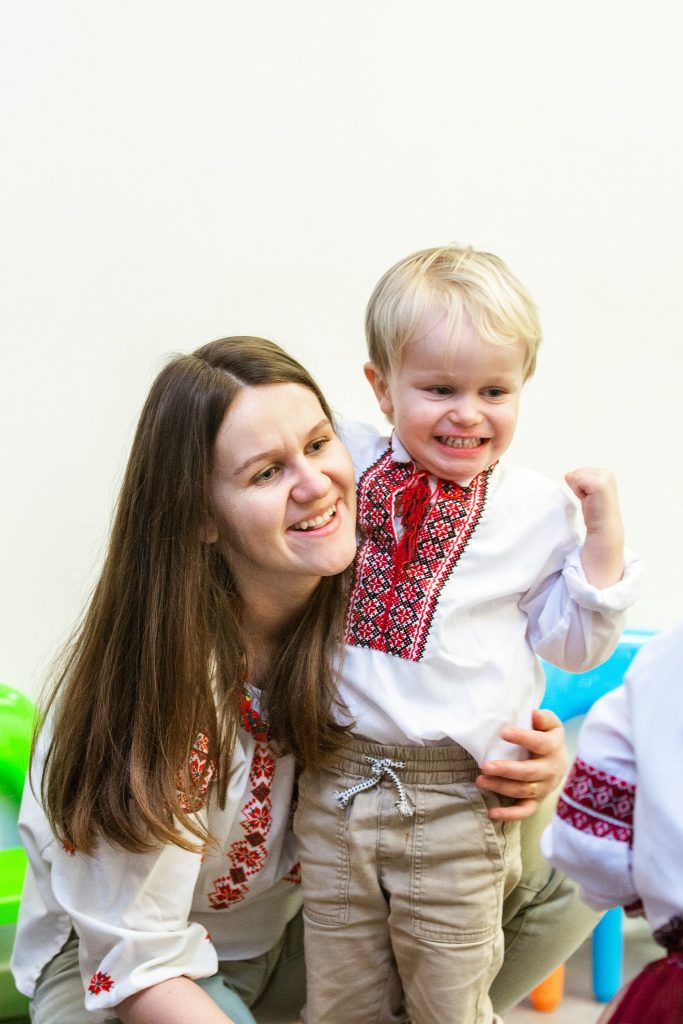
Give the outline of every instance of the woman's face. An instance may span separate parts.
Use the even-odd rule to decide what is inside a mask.
[[[349,565],[355,553],[355,489],[352,463],[313,392],[297,384],[285,383],[244,388],[233,402],[218,430],[210,486],[213,518],[207,530],[207,541],[220,541],[241,595],[245,598],[262,594],[304,600],[315,588],[321,576],[335,575]]]

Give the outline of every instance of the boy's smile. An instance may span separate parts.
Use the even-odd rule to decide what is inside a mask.
[[[521,344],[499,345],[478,340],[469,318],[465,316],[456,337],[449,337],[445,317],[404,347],[399,364],[385,375],[374,363],[367,363],[365,370],[382,410],[393,422],[399,439],[417,464],[441,479],[468,482],[502,456],[512,441],[517,421],[519,402],[524,379],[524,353]]]

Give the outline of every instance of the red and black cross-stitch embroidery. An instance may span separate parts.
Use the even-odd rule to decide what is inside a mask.
[[[419,661],[422,656],[440,593],[466,547],[479,521],[485,504],[491,468],[478,475],[466,489],[451,481],[438,481],[435,499],[426,512],[410,551],[410,560],[397,559],[400,543],[393,524],[402,504],[402,494],[413,478],[412,464],[395,463],[388,449],[361,477],[358,487],[358,522],[361,538],[356,559],[345,627],[345,644],[379,650],[412,661]]]
[[[210,783],[215,774],[215,762],[209,758],[209,746],[208,739],[204,733],[198,733],[190,755],[188,767],[191,786],[191,793],[187,794],[182,777],[182,773],[179,772],[176,784],[176,793],[179,806],[183,811],[192,813],[200,810],[204,805],[206,794]]]
[[[598,837],[631,844],[633,831],[633,816],[636,786],[596,768],[577,758],[568,778],[557,807],[559,817],[578,830]]]
[[[207,896],[212,909],[221,909],[243,900],[250,889],[249,881],[262,869],[268,854],[266,840],[272,825],[272,813],[271,792],[276,763],[276,756],[271,746],[266,743],[257,743],[252,760],[249,777],[251,798],[242,809],[240,824],[245,836],[233,842],[225,853],[231,866],[226,875],[214,880],[214,888]]]
[[[110,992],[115,983],[109,974],[98,971],[91,977],[88,988],[88,991],[98,996],[102,992]]]

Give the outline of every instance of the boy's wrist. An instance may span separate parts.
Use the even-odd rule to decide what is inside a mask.
[[[624,541],[623,530],[617,531],[589,531],[580,552],[581,561],[587,581],[592,585],[600,589],[604,588],[618,582],[622,579],[625,565],[624,558]]]

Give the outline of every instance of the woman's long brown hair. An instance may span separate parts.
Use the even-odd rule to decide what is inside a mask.
[[[218,774],[219,800],[224,803],[244,681],[244,645],[240,632],[239,598],[218,545],[203,542],[209,507],[209,479],[217,431],[234,398],[243,387],[292,382],[313,391],[331,420],[330,408],[308,372],[276,345],[261,338],[231,337],[207,344],[191,355],[174,358],[156,378],[142,412],[121,489],[103,570],[81,624],[67,645],[42,709],[50,722],[50,737],[41,785],[42,800],[54,833],[83,851],[91,851],[99,836],[132,851],[168,842],[194,850],[210,839],[198,816],[178,805],[178,779],[188,794],[197,783],[189,776],[189,758],[198,734],[206,736]],[[303,762],[320,765],[344,731],[332,721],[334,646],[342,627],[345,575],[323,578],[305,608],[286,624],[269,679],[263,682],[266,712],[276,742]]]

